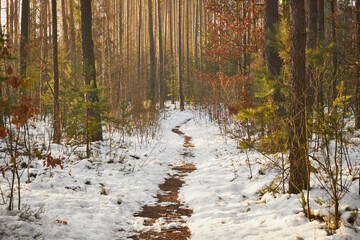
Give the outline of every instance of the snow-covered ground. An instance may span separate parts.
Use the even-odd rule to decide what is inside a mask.
[[[195,110],[178,111],[171,108],[162,114],[161,132],[156,138],[148,143],[140,144],[136,141],[136,137],[127,137],[125,143],[121,143],[119,134],[112,136],[112,154],[109,154],[109,135],[107,134],[103,143],[93,146],[93,155],[89,160],[78,157],[85,149],[78,149],[65,161],[64,169],[56,168],[51,170],[42,166],[41,162],[33,163],[31,183],[22,183],[22,198],[23,210],[8,212],[5,205],[0,205],[0,239],[126,239],[137,232],[149,229],[143,225],[143,219],[133,216],[145,205],[155,203],[155,198],[159,190],[158,185],[162,183],[168,174],[172,172],[170,165],[179,165],[187,163],[194,163],[198,170],[185,177],[186,182],[181,190],[180,195],[183,200],[195,212],[187,220],[193,239],[229,239],[360,239],[360,219],[358,214],[353,225],[346,222],[350,212],[345,212],[346,206],[354,211],[360,209],[360,201],[355,184],[350,188],[350,193],[343,199],[341,207],[343,224],[334,235],[327,235],[325,223],[310,221],[303,215],[300,195],[266,193],[260,196],[259,191],[271,182],[276,172],[263,170],[266,160],[258,154],[249,151],[247,155],[239,150],[235,140],[221,135],[217,126],[204,118],[199,118]],[[180,131],[193,138],[191,142],[196,146],[192,149],[193,158],[183,157],[183,138],[171,131],[177,125],[181,126]],[[61,155],[67,157],[68,147],[52,144],[52,156]],[[316,203],[317,196],[311,196],[313,210],[326,214],[329,209]],[[1,177],[0,186],[5,196],[9,183]],[[46,131],[42,122],[33,133],[38,135]],[[252,169],[252,179],[250,175],[246,156],[248,156]],[[34,215],[40,209],[41,213],[37,219]],[[322,191],[313,191],[318,194]]]

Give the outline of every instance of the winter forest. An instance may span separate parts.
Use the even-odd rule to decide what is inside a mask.
[[[289,239],[360,240],[360,0],[0,0],[0,240],[27,239],[55,240],[59,239],[96,240],[100,239],[229,240]]]

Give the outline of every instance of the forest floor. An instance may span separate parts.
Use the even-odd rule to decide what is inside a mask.
[[[270,239],[360,239],[360,216],[356,213],[360,208],[360,198],[357,193],[357,180],[349,188],[349,192],[341,201],[341,227],[334,233],[329,233],[325,222],[309,221],[302,211],[300,195],[283,194],[265,191],[279,175],[279,170],[271,167],[268,159],[255,152],[244,152],[239,149],[237,141],[221,133],[217,125],[209,120],[205,113],[194,109],[180,111],[169,105],[168,109],[162,113],[160,134],[153,140],[143,141],[137,136],[125,136],[125,142],[120,134],[108,132],[104,134],[105,141],[92,145],[93,156],[84,159],[85,146],[75,148],[67,144],[58,145],[50,144],[52,156],[65,156],[64,169],[50,169],[43,166],[42,162],[31,162],[31,183],[25,183],[27,172],[23,173],[21,211],[6,211],[6,204],[0,205],[0,239],[75,239],[79,240],[116,239],[191,239],[195,240]],[[310,195],[312,210],[318,214],[328,216],[329,212],[327,196],[315,181]],[[32,131],[34,145],[49,142],[48,135],[50,123],[41,121]],[[8,179],[0,178],[0,203],[7,203]],[[352,157],[359,159],[360,150],[350,150]],[[356,216],[352,223],[347,222],[351,216]]]

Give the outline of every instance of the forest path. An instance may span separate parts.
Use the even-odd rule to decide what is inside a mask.
[[[141,232],[137,235],[131,238],[135,240],[146,239],[159,239],[170,240],[170,239],[183,240],[190,239],[191,233],[189,229],[186,225],[185,217],[190,217],[193,212],[192,209],[188,208],[179,198],[179,192],[183,184],[185,183],[184,178],[190,173],[196,170],[196,165],[189,163],[190,164],[185,163],[185,164],[178,166],[171,165],[174,174],[169,175],[165,180],[166,181],[158,186],[163,192],[157,195],[157,204],[154,206],[143,206],[142,211],[135,216],[145,218],[147,219],[143,222],[147,226],[152,226],[156,225],[161,226],[153,230]],[[191,149],[195,147],[195,145],[191,143],[192,138],[178,129],[192,119],[189,119],[172,129],[172,132],[181,136],[184,137],[184,145],[183,143],[184,150],[182,154],[183,158],[193,158],[194,156]]]

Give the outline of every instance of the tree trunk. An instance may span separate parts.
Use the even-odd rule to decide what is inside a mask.
[[[53,91],[54,98],[53,103],[53,124],[54,134],[53,139],[54,143],[60,143],[61,134],[60,130],[59,103],[59,80],[58,59],[58,53],[57,32],[57,4],[56,0],[52,0],[52,13],[53,35],[53,72],[54,76]]]
[[[306,24],[304,0],[290,0],[290,72],[291,89],[290,96],[291,100],[290,105],[290,123],[289,144],[290,152],[289,156],[290,166],[289,193],[297,193],[306,188],[308,180],[307,171],[307,150],[306,123],[306,111],[305,74],[305,59],[306,37]]]
[[[282,63],[277,50],[271,43],[271,42],[275,41],[274,37],[276,36],[277,32],[276,26],[279,22],[279,5],[278,0],[265,0],[265,22],[264,26],[265,32],[265,60],[267,68],[273,78],[278,78],[280,74]],[[273,98],[275,102],[280,103],[285,100],[281,93],[281,86],[278,85],[276,86]]]
[[[42,47],[41,45],[42,50],[41,55],[42,63],[42,67],[40,75],[40,111],[41,117],[45,116],[46,114],[44,106],[42,100],[42,95],[45,88],[44,85],[46,86],[46,84],[48,81],[47,61],[48,53],[48,34],[47,30],[48,26],[48,23],[46,19],[47,15],[47,7],[48,1],[46,0],[42,0],[41,5],[41,26],[42,32],[41,30],[42,43]]]
[[[142,21],[142,0],[140,0],[139,3],[139,10],[138,14],[139,19],[138,28],[138,44],[137,61],[137,80],[138,84],[140,84],[141,72],[141,39]]]
[[[65,47],[66,53],[66,54],[70,54],[69,53],[70,48],[69,50],[68,32],[68,28],[66,16],[66,9],[65,0],[61,0],[62,15],[63,39]]]
[[[173,26],[172,1],[170,0],[169,3],[169,26],[170,44],[170,55],[171,61],[174,61],[174,49],[173,42]],[[174,88],[175,86],[174,81],[172,76],[174,71],[173,70],[173,62],[171,65],[170,71],[171,70],[170,76],[171,94],[171,103],[173,104],[175,103],[175,99],[174,94],[175,96]]]
[[[360,128],[360,95],[359,97],[360,91],[359,93],[360,85],[360,68],[359,64],[360,62],[360,0],[356,0],[355,5],[355,14],[356,34],[356,59],[358,66],[357,65],[356,79],[355,84],[356,82],[355,91],[355,128],[358,129]]]
[[[200,38],[199,40],[200,60],[199,64],[200,64],[200,71],[202,74],[203,70],[203,38],[202,34],[203,22],[202,12],[203,6],[202,1],[204,0],[198,0],[200,1],[199,6],[199,38]]]
[[[29,33],[29,21],[30,1],[28,0],[23,0],[22,3],[22,9],[21,24],[21,28],[20,49],[20,74],[22,79],[26,78],[26,73],[28,57],[28,51],[26,47],[28,43]]]
[[[332,90],[332,98],[330,104],[331,106],[332,104],[332,103],[337,97],[337,79],[338,63],[337,48],[333,49],[333,65],[332,82],[332,86],[331,84]],[[335,13],[337,12],[337,0],[332,0],[331,3],[331,15],[333,16],[332,19],[331,23],[332,33],[332,40],[335,45],[337,45],[337,40],[336,21],[336,17]]]
[[[270,73],[273,78],[278,78],[280,74],[280,70],[282,66],[282,62],[279,56],[279,53],[275,47],[271,45],[271,41],[275,41],[274,37],[277,32],[275,27],[279,22],[279,4],[278,0],[266,0],[265,3],[265,27],[264,25],[265,31],[265,58],[266,66]],[[274,95],[273,97],[275,102],[280,103],[285,100],[281,93],[281,86],[277,86],[275,89]]]
[[[311,49],[315,49],[317,48],[317,44],[318,36],[317,38],[318,32],[318,0],[309,0],[309,27],[308,44],[308,48]]]
[[[266,65],[271,75],[275,77],[279,76],[282,63],[277,49],[269,42],[274,41],[274,37],[276,34],[276,30],[275,25],[279,23],[278,0],[265,0],[265,26],[264,24],[265,31],[265,57]]]
[[[186,22],[185,26],[186,32],[186,91],[185,89],[188,99],[190,96],[190,67],[189,44],[189,17],[190,13],[189,8],[189,0],[186,0],[186,7],[185,5],[186,11],[186,18],[185,16]]]
[[[10,34],[10,11],[9,0],[6,0],[6,28],[7,34]]]
[[[91,1],[87,0],[81,0],[80,4],[81,4],[80,10],[81,12],[81,28],[82,42],[83,64],[84,69],[85,85],[87,86],[92,90],[97,90],[96,77],[95,61],[94,52],[94,46],[92,36],[92,20]],[[87,116],[94,119],[96,126],[93,131],[89,140],[94,141],[98,141],[102,140],[102,135],[101,120],[100,113],[96,111],[92,106],[87,109]],[[91,103],[96,103],[99,101],[97,91],[92,91],[87,93],[85,97],[85,101]]]
[[[164,98],[163,87],[164,89],[163,76],[164,67],[163,62],[163,54],[162,37],[161,12],[161,0],[159,0],[157,1],[158,11],[158,40],[159,56],[158,73],[159,81],[158,79],[159,88],[158,86],[159,92],[159,101],[160,107],[161,109],[164,105]]]
[[[69,6],[70,11],[69,12],[69,16],[70,34],[70,38],[71,52],[73,64],[77,63],[76,62],[76,48],[75,31],[74,16],[73,9],[74,9],[73,5],[73,1],[70,0],[69,3],[70,3]]]
[[[179,89],[180,107],[181,110],[184,110],[184,103],[183,86],[182,67],[182,44],[181,25],[182,18],[181,13],[181,0],[178,0],[178,42],[178,71]]]
[[[318,17],[318,0],[310,0],[309,3],[309,13],[310,17],[309,26],[308,47],[308,49],[313,50],[317,49],[317,33],[318,23],[317,25]],[[316,85],[314,76],[314,72],[315,70],[312,63],[311,62],[308,66],[307,73],[306,82],[307,90],[306,88],[307,102],[307,108],[309,112],[309,115],[312,110],[315,100],[315,91],[318,91],[318,89],[315,89],[315,85]]]
[[[198,29],[199,9],[199,0],[196,0],[195,15],[195,26],[194,43],[194,53],[195,65],[195,69],[197,70],[199,69],[198,62]]]
[[[119,17],[118,15],[119,21],[118,25],[119,27],[119,37],[118,35],[119,41],[119,45],[120,43],[119,50],[119,61],[118,65],[119,71],[117,92],[118,100],[117,102],[121,104],[122,104],[121,101],[123,97],[122,94],[122,77],[123,59],[123,48],[122,50],[123,42],[123,1],[121,0],[119,2]]]
[[[1,20],[2,15],[1,12],[2,12],[1,8],[2,10],[2,1],[0,1],[0,33],[3,34],[4,32],[3,33],[2,22],[2,18]],[[3,116],[2,112],[0,112],[0,125],[2,126],[4,125]],[[0,83],[0,100],[2,100],[2,83]]]
[[[13,24],[14,28],[14,46],[16,50],[18,46],[18,38],[17,40],[18,34],[19,17],[18,10],[18,0],[15,0],[14,3],[14,18],[13,16],[14,26]],[[29,9],[28,13],[30,14],[30,9]],[[30,17],[28,18],[29,20],[30,22]],[[29,27],[29,22],[28,25]],[[28,7],[30,8],[30,6]]]
[[[164,36],[163,53],[163,70],[164,70],[167,63],[167,44],[168,26],[168,0],[165,0],[164,18]],[[166,83],[164,81],[164,89],[163,93],[164,95],[164,99],[166,99],[166,95],[165,89],[166,89],[165,85]],[[164,74],[163,72],[163,76],[164,78]]]
[[[155,46],[153,30],[153,21],[152,0],[148,0],[148,15],[149,21],[148,19],[148,24],[150,51],[150,87],[148,97],[152,102],[152,104],[155,104],[155,93],[156,75],[156,71],[155,52]]]
[[[318,25],[317,36],[318,38],[317,43],[318,45],[322,43],[324,41],[325,35],[325,30],[324,11],[324,0],[318,0],[318,22],[317,20]],[[317,92],[317,104],[318,112],[323,112],[324,102],[324,97],[323,90],[324,92],[323,86],[324,78],[323,74],[320,74],[318,83],[319,81]]]

